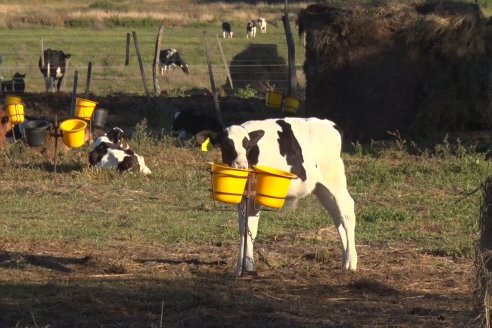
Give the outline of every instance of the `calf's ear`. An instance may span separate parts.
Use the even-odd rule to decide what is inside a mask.
[[[265,132],[264,130],[256,130],[248,133],[249,137],[249,146],[251,147],[255,146],[260,139],[264,136]]]
[[[214,145],[217,144],[219,138],[219,134],[210,130],[204,130],[195,134],[195,137],[196,141],[199,145],[203,144],[206,140],[208,138],[210,138],[210,142]]]

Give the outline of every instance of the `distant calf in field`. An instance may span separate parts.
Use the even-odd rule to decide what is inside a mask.
[[[233,37],[233,33],[231,24],[229,22],[225,21],[222,24],[223,38],[231,38]]]
[[[25,73],[23,74],[16,72],[13,76],[11,80],[2,80],[1,83],[1,92],[3,93],[7,93],[16,92],[21,93],[25,91],[25,83],[24,79],[26,75]]]
[[[256,36],[256,22],[252,20],[248,22],[246,28],[246,37],[248,38],[252,38]]]
[[[265,18],[261,17],[257,20],[257,25],[259,29],[261,34],[266,34],[267,30],[267,23]]]
[[[164,71],[169,71],[176,67],[180,67],[185,74],[189,75],[188,65],[182,58],[176,49],[171,48],[169,49],[160,50],[159,61],[160,59],[161,75],[164,75]]]
[[[43,53],[43,57],[39,57],[39,68],[45,80],[46,87],[46,91],[54,92],[54,84],[57,80],[56,90],[60,92],[61,85],[65,72],[65,68],[67,64],[68,60],[71,56],[70,54],[66,54],[62,51],[58,50],[46,49]]]

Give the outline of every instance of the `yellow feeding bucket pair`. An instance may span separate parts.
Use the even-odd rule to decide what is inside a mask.
[[[273,168],[262,166],[255,166],[253,170],[232,168],[224,164],[217,164],[211,163],[212,183],[212,195],[213,199],[224,203],[237,204],[241,202],[249,175],[254,172],[256,178],[255,201],[257,204],[274,208],[281,208],[284,204],[290,184],[291,180],[298,177],[294,174]]]
[[[94,110],[97,104],[98,103],[87,99],[80,98],[76,98],[75,112],[75,116],[84,120],[91,120]]]
[[[256,191],[255,202],[260,205],[275,208],[280,208],[283,206],[290,186],[291,180],[298,177],[294,174],[273,168],[262,166],[254,166],[254,170],[256,177]]]
[[[87,125],[85,121],[78,119],[69,119],[60,123],[59,127],[62,133],[62,137],[63,141],[68,147],[75,148],[82,147],[85,143],[85,132]]]
[[[296,114],[299,107],[300,99],[293,96],[283,96],[283,94],[279,92],[274,91],[270,91],[266,93],[266,106],[270,108],[279,109],[283,104],[283,109],[285,113]]]
[[[212,183],[212,196],[214,200],[226,203],[237,204],[241,202],[249,174],[252,171],[247,169],[236,169],[224,164],[219,164],[211,163]]]

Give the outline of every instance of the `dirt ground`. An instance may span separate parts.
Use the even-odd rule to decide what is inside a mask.
[[[426,255],[410,245],[358,245],[360,266],[358,273],[348,273],[340,269],[340,251],[337,247],[318,249],[293,247],[292,240],[277,240],[259,247],[257,269],[258,277],[254,279],[237,279],[233,275],[236,245],[222,244],[197,247],[192,245],[178,245],[173,248],[161,245],[129,245],[107,249],[87,249],[69,244],[52,243],[20,244],[0,238],[0,276],[2,295],[0,325],[4,327],[229,327],[480,327],[474,292],[474,268],[472,260],[460,260]],[[334,238],[334,231],[330,231],[328,238]]]
[[[170,247],[156,244],[122,245],[104,249],[96,249],[82,245],[56,242],[19,243],[0,237],[0,327],[339,327],[479,327],[481,323],[479,302],[475,290],[475,269],[473,259],[456,259],[425,254],[416,245],[404,244],[358,245],[359,269],[356,274],[340,269],[340,250],[335,242],[333,247],[298,246],[292,236],[277,239],[257,246],[257,277],[253,279],[239,279],[233,276],[237,246],[233,244],[195,245],[181,244]],[[145,97],[124,97],[117,95],[98,99],[100,107],[111,107],[108,125],[125,124],[130,126],[155,113],[155,107],[148,111]],[[62,119],[67,115],[70,102],[69,95],[32,95],[23,96],[30,115]],[[173,109],[212,106],[211,97],[198,96],[171,102],[164,99],[156,105],[165,114],[153,116],[163,118]],[[234,99],[224,102],[227,114],[242,107],[252,117],[266,114],[259,102],[248,103]],[[300,236],[305,239],[318,238],[339,241],[335,231],[327,229],[318,232],[316,236]],[[230,114],[227,118],[232,121],[241,117]]]

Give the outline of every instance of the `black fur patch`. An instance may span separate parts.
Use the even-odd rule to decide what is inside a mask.
[[[303,181],[307,180],[306,171],[303,165],[304,159],[303,161],[302,149],[299,143],[292,130],[291,125],[284,120],[277,120],[276,123],[280,126],[282,130],[278,132],[279,138],[278,137],[279,148],[280,154],[285,157],[288,164],[291,165],[291,172],[299,177]]]
[[[229,135],[225,133],[220,135],[220,145],[223,163],[225,163],[229,165],[232,165],[232,161],[236,159],[238,155],[234,147],[234,142],[227,136]]]

